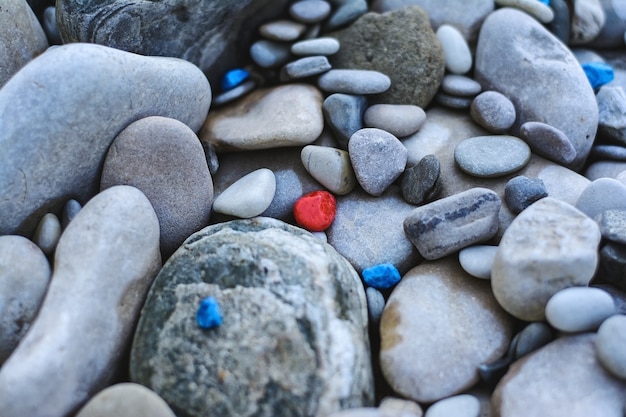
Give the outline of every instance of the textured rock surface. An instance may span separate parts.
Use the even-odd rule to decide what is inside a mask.
[[[150,292],[136,333],[131,356],[131,376],[133,380],[149,387],[164,398],[180,417],[215,414],[225,416],[326,415],[339,409],[367,405],[373,400],[373,386],[367,337],[367,310],[364,292],[358,276],[352,267],[329,246],[307,232],[273,219],[258,218],[251,220],[240,220],[207,227],[191,236],[162,269]],[[222,311],[223,323],[218,329],[203,331],[195,323],[196,310],[201,299],[210,295],[216,298]]]

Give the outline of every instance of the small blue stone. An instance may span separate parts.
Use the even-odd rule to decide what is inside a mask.
[[[367,268],[362,271],[362,275],[365,282],[368,286],[378,289],[386,289],[392,287],[400,281],[401,277],[399,272],[393,264],[385,263],[386,264],[381,264]]]
[[[236,68],[238,69],[233,69],[225,73],[222,79],[222,83],[221,87],[223,92],[230,90],[236,87],[242,83],[250,77],[250,73],[244,69]]]
[[[197,315],[196,317],[198,326],[203,329],[210,329],[222,325],[222,318],[218,302],[214,297],[207,297],[201,301],[200,305],[197,311]]]
[[[614,79],[614,72],[613,67],[605,63],[599,62],[582,63],[582,67],[591,85],[594,90],[610,82]]]
[[[548,7],[550,4],[550,0],[538,0],[541,2],[547,5]]]

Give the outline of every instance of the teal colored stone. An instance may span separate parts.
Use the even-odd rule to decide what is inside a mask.
[[[614,79],[614,72],[613,67],[605,63],[599,62],[590,62],[581,65],[591,85],[594,90],[610,82]]]
[[[236,87],[242,83],[250,77],[250,73],[243,69],[237,68],[229,71],[224,74],[222,81],[221,87],[224,92],[232,89]]]
[[[387,289],[397,284],[401,278],[399,271],[393,264],[385,263],[386,264],[381,264],[367,268],[362,271],[362,275],[365,282],[368,286],[378,289]]]
[[[214,297],[205,297],[201,302],[197,312],[196,318],[198,326],[203,329],[209,329],[220,326],[222,323],[222,318],[218,302]]]

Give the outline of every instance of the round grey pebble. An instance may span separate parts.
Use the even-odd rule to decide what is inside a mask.
[[[595,219],[607,210],[620,209],[626,209],[626,185],[612,178],[600,178],[593,181],[583,190],[575,204],[576,208],[584,213],[591,218]]]
[[[531,322],[519,333],[515,337],[513,356],[514,359],[518,359],[534,351],[552,341],[556,335],[554,330],[549,325],[544,322]]]
[[[256,86],[256,81],[252,80],[247,80],[241,84],[236,87],[225,92],[220,94],[213,98],[212,104],[215,106],[220,106],[231,102],[247,94],[253,90]]]
[[[474,97],[482,91],[482,88],[480,84],[474,80],[466,76],[453,74],[449,74],[444,76],[441,87],[442,91],[453,96]]]
[[[473,120],[480,125],[491,132],[496,133],[502,133],[507,131],[513,124],[516,118],[516,113],[514,105],[507,97],[500,93],[495,91],[485,91],[474,98],[470,108],[470,114]]]
[[[388,104],[377,104],[369,107],[365,112],[363,117],[365,126],[379,128],[387,131],[395,136],[400,138],[408,136],[418,131],[426,119],[426,115],[423,109],[414,105]]]
[[[281,75],[281,80],[286,81],[309,77],[321,74],[328,71],[332,68],[326,56],[308,56],[289,63],[284,66]]]
[[[290,16],[295,20],[306,24],[317,23],[322,21],[330,15],[331,7],[327,1],[321,0],[308,0],[306,1],[297,1],[291,4],[289,11]]]
[[[598,330],[595,344],[596,352],[600,361],[605,368],[614,375],[623,380],[626,380],[626,349],[623,348],[626,346],[626,315],[616,315],[609,318],[603,322]]]
[[[607,210],[602,213],[598,221],[602,237],[613,242],[622,244],[626,244],[626,210],[622,209],[617,209],[613,210]]]
[[[449,108],[462,110],[469,109],[472,103],[472,98],[456,96],[440,92],[436,94],[435,99],[436,102],[444,106]]]
[[[480,402],[475,396],[468,394],[461,394],[440,400],[431,405],[427,410],[424,417],[479,417],[481,409]]]
[[[482,279],[491,279],[491,272],[498,247],[497,246],[479,245],[474,245],[460,250],[459,255],[459,262],[462,268],[471,276]]]
[[[559,291],[552,296],[546,305],[545,313],[548,323],[558,330],[571,333],[576,332],[595,331],[603,321],[614,314],[616,309],[612,296],[607,292],[599,288],[587,287],[571,287]]]
[[[52,213],[48,213],[42,217],[36,229],[33,240],[47,256],[51,256],[55,250],[61,234],[61,224],[57,216]]]
[[[368,4],[366,0],[334,0],[332,5],[336,7],[325,23],[325,31],[330,31],[352,23],[360,17],[368,12]]]
[[[590,153],[590,157],[597,159],[606,159],[618,161],[626,161],[626,147],[614,145],[594,145],[591,149]]]
[[[261,40],[254,42],[250,48],[250,56],[256,64],[263,68],[273,68],[278,67],[288,62],[290,58],[290,47],[288,44],[276,42],[268,40]]]
[[[459,143],[456,147],[454,153],[454,158],[460,169],[468,174],[478,177],[489,178],[503,176],[514,172],[522,168],[529,162],[531,154],[529,147],[525,142],[518,138],[506,135],[494,135],[490,136],[478,136],[467,139]]]
[[[259,33],[264,37],[272,41],[287,42],[293,41],[299,38],[306,30],[306,26],[300,23],[288,20],[278,20],[263,24],[259,29]]]
[[[548,195],[545,185],[541,179],[533,179],[523,176],[517,176],[508,181],[506,185],[505,184],[504,196],[505,201],[508,207],[513,214],[518,214],[533,203],[540,199],[548,196]]]
[[[385,303],[384,297],[380,291],[373,287],[368,287],[366,290],[366,294],[370,324],[377,327],[384,309]]]
[[[291,53],[300,56],[307,56],[322,55],[327,56],[332,55],[339,51],[340,47],[340,43],[335,38],[329,37],[322,37],[320,38],[303,40],[295,43],[291,47]]]
[[[391,81],[388,76],[378,71],[368,70],[333,69],[318,77],[318,84],[319,88],[326,92],[352,94],[377,94],[385,92],[391,85]]]
[[[73,199],[71,199],[66,202],[63,209],[61,222],[63,231],[70,222],[78,213],[82,207],[80,203]]]
[[[363,115],[367,106],[367,99],[361,95],[353,95],[336,93],[328,96],[324,101],[322,107],[324,118],[326,122],[336,136],[336,139],[339,145],[343,150],[347,149],[349,138],[357,131],[363,128]]]
[[[526,141],[535,153],[561,164],[566,164],[572,162],[576,156],[576,150],[567,136],[560,130],[550,125],[540,122],[532,121],[521,124],[520,131],[520,137]]]
[[[415,166],[405,169],[400,182],[400,186],[403,198],[409,203],[419,205],[423,203],[432,201],[437,196],[441,189],[440,174],[440,163],[438,159],[435,155],[430,154],[423,157]]]

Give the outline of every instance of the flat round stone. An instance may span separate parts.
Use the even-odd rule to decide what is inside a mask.
[[[250,48],[250,56],[256,64],[263,68],[274,68],[284,64],[290,59],[290,46],[287,44],[263,39],[253,43]]]
[[[540,1],[534,0],[496,0],[495,3],[500,6],[517,8],[526,12],[544,24],[552,22],[554,18],[554,12],[549,6]]]
[[[473,120],[480,125],[491,132],[496,133],[504,133],[512,126],[516,119],[516,113],[514,105],[507,97],[500,93],[495,91],[485,91],[477,96],[472,102],[470,110],[470,114]]]
[[[450,74],[444,76],[441,86],[443,92],[455,96],[470,97],[474,97],[482,91],[481,85],[476,81],[464,75]]]
[[[520,139],[512,136],[504,135],[494,135],[490,136],[480,136],[467,139],[461,142],[456,146],[454,154],[455,160],[461,170],[472,176],[488,178],[503,176],[516,171],[523,167],[529,162],[531,154],[530,149],[526,143]]]
[[[623,348],[626,344],[626,315],[616,315],[606,320],[602,324],[598,330],[595,347],[598,358],[604,367],[614,375],[623,380],[626,380],[626,349]]]
[[[318,77],[318,87],[326,92],[352,94],[376,94],[385,92],[391,85],[391,81],[388,76],[378,71],[368,70],[333,69]]]
[[[270,169],[262,168],[249,173],[232,184],[216,197],[213,203],[213,210],[216,212],[238,217],[243,218],[249,218],[257,216],[264,212],[270,205],[274,197],[276,190],[276,181],[275,174]]]
[[[497,246],[479,245],[474,245],[460,250],[459,255],[459,262],[462,268],[469,274],[474,277],[484,279],[490,279],[494,260],[498,248]]]
[[[281,75],[281,81],[289,81],[321,74],[328,71],[332,68],[326,56],[308,56],[289,63],[284,66]]]
[[[340,43],[335,38],[329,37],[319,37],[321,38],[303,40],[292,44],[291,49],[292,54],[300,56],[306,56],[323,55],[325,56],[332,55],[339,51],[340,47]]]
[[[441,92],[436,94],[435,99],[436,102],[446,107],[454,109],[469,109],[472,103],[472,98],[457,96],[452,95]]]
[[[306,26],[300,23],[288,20],[278,20],[263,24],[259,29],[259,33],[264,37],[271,40],[282,42],[288,42],[296,40],[303,34],[306,29]]]
[[[551,125],[545,123],[534,121],[529,121],[521,125],[520,130],[520,137],[528,143],[534,153],[554,161],[561,164],[566,164],[572,162],[576,156],[576,149],[565,133]]]
[[[221,106],[225,104],[229,103],[245,95],[251,91],[256,87],[256,81],[252,80],[248,80],[237,86],[225,92],[214,97],[212,104],[215,106]]]
[[[545,313],[548,323],[554,328],[563,332],[578,332],[595,331],[601,323],[616,312],[616,308],[612,296],[607,292],[599,288],[587,287],[571,287],[559,291],[550,298],[545,308]]]
[[[448,417],[452,416],[459,417],[477,417],[480,415],[481,407],[479,399],[473,395],[463,394],[446,398],[438,401],[431,405],[425,413],[425,417]]]
[[[364,114],[363,119],[365,127],[373,127],[385,130],[390,133],[399,138],[408,136],[418,131],[426,119],[426,115],[423,109],[414,105],[388,104],[376,104],[369,107]]]
[[[444,55],[446,69],[452,73],[457,74],[465,74],[472,68],[472,55],[468,44],[459,30],[452,25],[444,24],[437,29],[436,35],[442,47]]]
[[[297,1],[291,4],[289,11],[290,16],[294,19],[302,23],[308,24],[321,22],[329,16],[331,11],[331,6],[327,1],[321,0],[309,0],[305,1]]]

